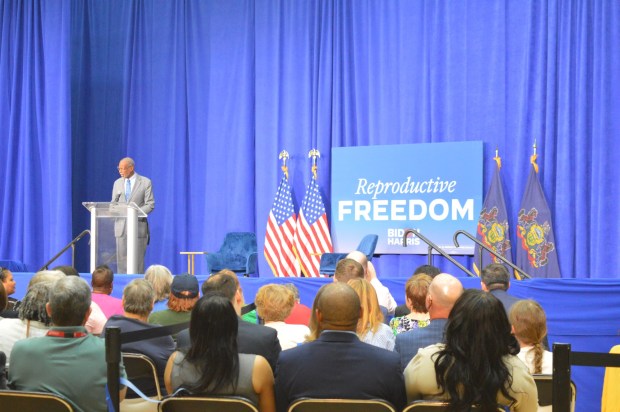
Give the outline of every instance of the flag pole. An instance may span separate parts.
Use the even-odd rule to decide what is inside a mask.
[[[312,158],[312,170],[313,176],[316,181],[317,177],[317,158],[320,158],[320,152],[316,149],[314,148],[309,151],[308,156],[310,158]]]
[[[288,168],[286,164],[288,159],[290,158],[289,154],[286,150],[282,150],[279,154],[278,159],[282,160],[282,164],[281,168],[287,180],[288,180],[289,177],[288,172]]]
[[[537,160],[537,151],[536,138],[533,145],[533,154],[530,158],[530,161],[536,173],[538,174],[539,170],[539,168],[536,162]]]

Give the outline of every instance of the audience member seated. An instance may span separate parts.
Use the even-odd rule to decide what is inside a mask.
[[[14,294],[16,284],[12,273],[9,269],[0,267],[0,282],[2,283],[7,299],[4,309],[0,310],[0,317],[5,318],[18,318],[18,310],[20,302],[16,299],[11,297],[10,295]]]
[[[393,318],[389,323],[395,335],[413,329],[425,327],[430,323],[430,318],[425,304],[428,288],[432,280],[431,276],[424,274],[417,274],[409,278],[405,284],[406,300],[406,305],[409,311],[407,315]]]
[[[244,322],[239,320],[236,311],[229,299],[216,292],[209,292],[198,301],[191,313],[190,328],[190,346],[185,350],[174,352],[168,362],[165,372],[165,383],[167,391],[172,393],[181,387],[194,395],[235,395],[247,398],[257,405],[261,412],[274,412],[275,408],[273,372],[266,359],[260,355],[239,353],[237,345],[238,322]]]
[[[104,325],[107,321],[107,318],[98,304],[91,299],[91,312],[86,322],[85,327],[89,333],[97,335],[102,334]],[[43,271],[38,273],[56,273],[54,274],[62,273],[66,276],[80,277],[78,272],[73,266],[58,266],[48,271]]]
[[[377,297],[375,290],[369,282],[364,279],[351,279],[347,284],[353,288],[359,297],[361,306],[361,312],[356,331],[359,338],[364,342],[388,350],[393,351],[395,342],[395,338],[389,326],[383,323],[384,318],[383,314],[379,308]]]
[[[476,403],[484,411],[496,411],[498,404],[516,412],[527,412],[536,411],[538,407],[538,397],[536,385],[526,366],[517,357],[518,345],[511,333],[510,324],[500,301],[492,295],[480,290],[470,289],[465,291],[455,304],[450,314],[446,328],[445,344],[436,344],[421,349],[404,370],[408,402],[420,399],[440,399],[449,402],[448,410],[467,410]]]
[[[241,320],[238,321],[237,345],[239,353],[255,354],[263,356],[269,363],[274,371],[276,362],[281,351],[281,346],[278,340],[276,331],[272,328]],[[211,277],[202,284],[202,292],[204,296],[212,292],[217,292],[223,295],[230,300],[237,314],[240,315],[243,304],[243,294],[237,277],[226,273],[219,272]],[[184,349],[189,347],[190,341],[189,330],[180,331],[177,337],[177,349]]]
[[[333,278],[333,282],[347,283],[349,280],[359,278],[364,278],[364,267],[360,263],[353,259],[349,258],[345,258],[338,261]]]
[[[84,326],[90,312],[91,294],[89,286],[84,280],[78,277],[71,276],[58,279],[52,286],[46,308],[54,326],[48,331],[46,336],[21,340],[15,343],[11,354],[9,374],[9,387],[18,390],[51,392],[66,397],[77,412],[107,412],[105,389],[107,381],[107,366],[105,356],[105,341],[88,333]],[[119,366],[122,378],[126,376],[122,362]],[[122,388],[119,395],[121,400],[124,398],[125,388]]]
[[[30,279],[28,286],[28,290],[38,283],[50,282],[54,282],[66,276],[62,271],[54,270],[46,270],[40,271],[35,273]]]
[[[536,302],[532,300],[521,300],[513,304],[510,312],[509,319],[512,326],[512,330],[520,346],[520,350],[518,357],[526,364],[531,374],[552,374],[552,352],[544,350],[543,343],[543,339],[547,335],[546,316],[542,307]]]
[[[443,273],[438,275],[434,278],[429,286],[425,305],[429,314],[431,321],[429,325],[423,328],[414,329],[396,335],[395,349],[400,355],[402,370],[408,365],[410,360],[417,354],[418,350],[432,344],[444,342],[444,331],[447,320],[454,304],[463,292],[463,287],[460,281],[452,275]]]
[[[175,276],[171,285],[171,291],[167,305],[168,309],[160,311],[154,312],[148,317],[148,322],[152,324],[158,324],[164,326],[189,322],[191,311],[198,299],[199,291],[198,281],[195,276],[187,274],[181,274]]]
[[[258,314],[263,321],[265,326],[271,327],[277,331],[277,334],[282,350],[289,349],[296,346],[304,341],[309,332],[308,327],[304,325],[292,324],[286,324],[284,321],[289,315],[295,304],[295,297],[293,292],[284,285],[270,284],[261,287],[258,291],[255,299],[256,309]]]
[[[171,290],[171,284],[173,280],[173,276],[168,268],[162,265],[151,265],[146,270],[144,277],[153,287],[155,295],[155,299],[153,311],[160,311],[166,309],[168,300]]]
[[[380,306],[384,307],[389,315],[394,315],[397,304],[390,292],[388,288],[383,285],[378,278],[373,263],[368,261],[367,257],[363,252],[357,251],[353,251],[347,255],[347,257],[356,261],[362,265],[364,273],[364,278],[371,283],[371,284],[375,289]]]
[[[510,286],[510,275],[504,264],[490,264],[483,268],[480,275],[481,281],[481,289],[492,294],[501,301],[507,315],[508,315],[513,304],[520,300],[507,292]]]
[[[301,303],[300,302],[300,296],[298,288],[292,283],[288,283],[284,285],[291,290],[294,294],[295,300],[295,304],[290,314],[284,321],[285,323],[290,324],[308,325],[310,319],[311,313],[311,309],[307,306]]]
[[[95,269],[92,275],[91,283],[92,289],[92,300],[99,305],[99,306],[108,320],[112,315],[123,315],[123,307],[121,299],[110,296],[113,290],[114,274],[110,268],[106,265],[101,265]]]
[[[418,267],[413,273],[412,277],[419,274],[425,274],[433,278],[440,273],[440,269],[434,266],[425,264]],[[402,317],[408,315],[411,311],[407,304],[397,305],[394,316],[397,317]]]
[[[48,301],[48,295],[54,282],[49,282],[38,283],[29,288],[20,306],[18,319],[7,318],[0,320],[0,351],[5,353],[9,362],[12,349],[15,343],[20,340],[33,337],[45,336],[51,324],[51,320],[46,311],[46,305]]]
[[[361,308],[360,299],[353,289],[346,284],[339,282],[325,285],[320,289],[315,300],[319,333],[318,339],[281,353],[276,371],[276,403],[278,412],[286,412],[293,401],[304,397],[321,398],[370,399],[382,399],[392,403],[399,411],[406,405],[403,376],[401,372],[398,357],[395,353],[360,342],[356,334]]]
[[[154,292],[150,283],[143,279],[134,279],[124,287],[122,302],[124,310],[124,315],[114,315],[106,322],[106,327],[113,326],[119,327],[122,332],[126,332],[151,329],[158,327],[148,323],[148,317],[153,307]],[[121,348],[122,352],[145,354],[155,363],[160,383],[160,387],[164,389],[164,382],[163,377],[166,364],[170,356],[175,351],[175,344],[171,336],[158,337],[122,344]],[[132,382],[147,396],[157,396],[156,387],[150,378],[143,381],[137,380]],[[131,390],[128,397],[137,397]]]
[[[241,288],[238,289],[241,291],[241,296],[242,300],[241,305],[243,309],[247,309],[246,306],[254,306],[252,310],[247,311],[240,316],[244,321],[256,324],[260,323],[259,322],[258,317],[254,303],[246,304]],[[238,278],[237,273],[229,269],[223,269],[215,274],[223,274],[228,275],[234,278],[238,285]]]
[[[318,302],[320,301],[320,297],[324,289],[320,288],[317,292],[315,296],[311,310],[311,316],[309,322],[309,327],[310,333],[306,338],[305,342],[311,342],[318,339],[321,333],[317,316]]]

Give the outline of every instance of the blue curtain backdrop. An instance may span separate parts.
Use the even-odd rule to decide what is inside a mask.
[[[256,231],[261,250],[266,222],[280,176],[278,152],[287,148],[295,201],[300,202],[311,175],[308,149],[320,149],[319,182],[327,207],[330,200],[330,148],[344,146],[478,140],[485,141],[485,191],[493,173],[492,155],[497,147],[503,159],[502,173],[514,247],[516,214],[526,182],[533,141],[537,141],[541,181],[551,209],[563,277],[620,277],[617,239],[620,231],[616,159],[620,153],[616,137],[620,131],[620,45],[620,3],[613,0],[491,2],[484,0],[456,1],[291,1],[111,0],[0,1],[0,181],[4,184],[0,196],[0,257],[21,260],[34,270],[90,223],[81,201],[109,201],[119,159],[129,154],[136,160],[136,171],[153,179],[156,207],[150,218],[152,241],[147,253],[147,264],[162,263],[180,273],[186,266],[180,250],[217,250],[226,231]],[[376,261],[380,276],[408,276],[426,257],[384,256]],[[88,271],[86,243],[78,248],[78,270]],[[260,275],[270,277],[270,270],[260,253]]]

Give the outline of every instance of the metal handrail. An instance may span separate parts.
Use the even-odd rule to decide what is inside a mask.
[[[408,235],[412,233],[423,241],[429,246],[428,249],[429,250],[428,257],[429,265],[432,265],[432,250],[434,249],[440,254],[446,258],[456,266],[463,271],[470,277],[477,277],[474,273],[470,271],[454,259],[437,245],[416,230],[409,228],[411,229],[405,229],[403,236],[403,247],[407,247],[407,239]]]
[[[64,247],[53,257],[44,265],[38,271],[47,270],[50,264],[60,257],[67,249],[72,248],[72,266],[75,267],[75,245],[81,238],[87,234],[91,235],[90,234],[90,230],[84,230],[70,242]]]
[[[497,252],[490,248],[468,232],[463,230],[459,230],[454,233],[453,241],[456,247],[460,247],[457,239],[458,235],[463,234],[478,245],[493,255],[501,260],[506,264],[526,278],[531,279],[531,276],[499,254]],[[482,254],[480,254],[479,259],[479,265],[481,271],[482,269]]]

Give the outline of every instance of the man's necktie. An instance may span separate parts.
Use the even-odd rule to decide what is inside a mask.
[[[129,202],[129,200],[131,193],[131,183],[129,179],[126,179],[126,184],[125,193],[126,201]]]

